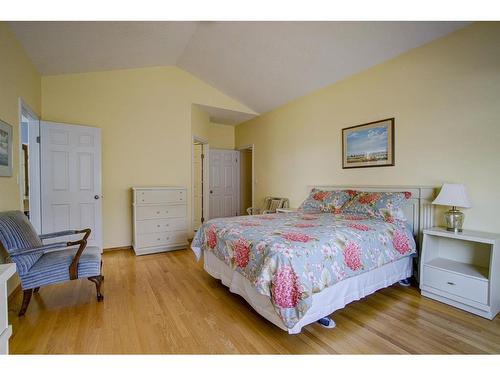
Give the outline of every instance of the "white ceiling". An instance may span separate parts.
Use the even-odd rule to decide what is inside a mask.
[[[256,114],[247,113],[238,111],[229,110],[227,109],[210,106],[195,103],[201,110],[209,115],[210,121],[215,123],[234,126],[238,124],[246,121],[257,116]]]
[[[165,65],[176,65],[189,72],[260,113],[266,112],[308,93],[333,83],[467,25],[467,22],[333,22],[10,22],[11,27],[40,73],[44,75]]]

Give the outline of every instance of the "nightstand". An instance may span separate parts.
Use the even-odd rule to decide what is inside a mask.
[[[297,208],[278,208],[277,210],[276,208],[276,213],[292,213],[297,212]]]
[[[500,234],[464,230],[460,233],[449,232],[444,228],[436,227],[424,230],[423,245],[420,264],[421,273],[420,282],[420,287],[422,295],[456,307],[492,320],[500,310]]]

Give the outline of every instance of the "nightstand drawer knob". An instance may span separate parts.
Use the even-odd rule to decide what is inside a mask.
[[[451,282],[447,282],[448,285],[455,285],[455,283]]]

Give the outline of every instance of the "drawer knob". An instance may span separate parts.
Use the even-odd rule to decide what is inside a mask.
[[[160,224],[157,224],[157,227],[160,228]]]
[[[155,212],[158,214],[160,214],[160,211]]]
[[[450,285],[455,285],[455,283],[451,282],[448,281],[447,284]]]
[[[159,241],[162,239],[158,238],[156,239]]]

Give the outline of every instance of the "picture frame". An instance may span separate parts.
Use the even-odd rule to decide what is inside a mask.
[[[395,166],[394,138],[395,118],[388,118],[342,129],[342,169],[373,167]]]
[[[13,152],[12,154],[13,138],[13,130],[12,126],[0,119],[0,177],[12,177]]]

